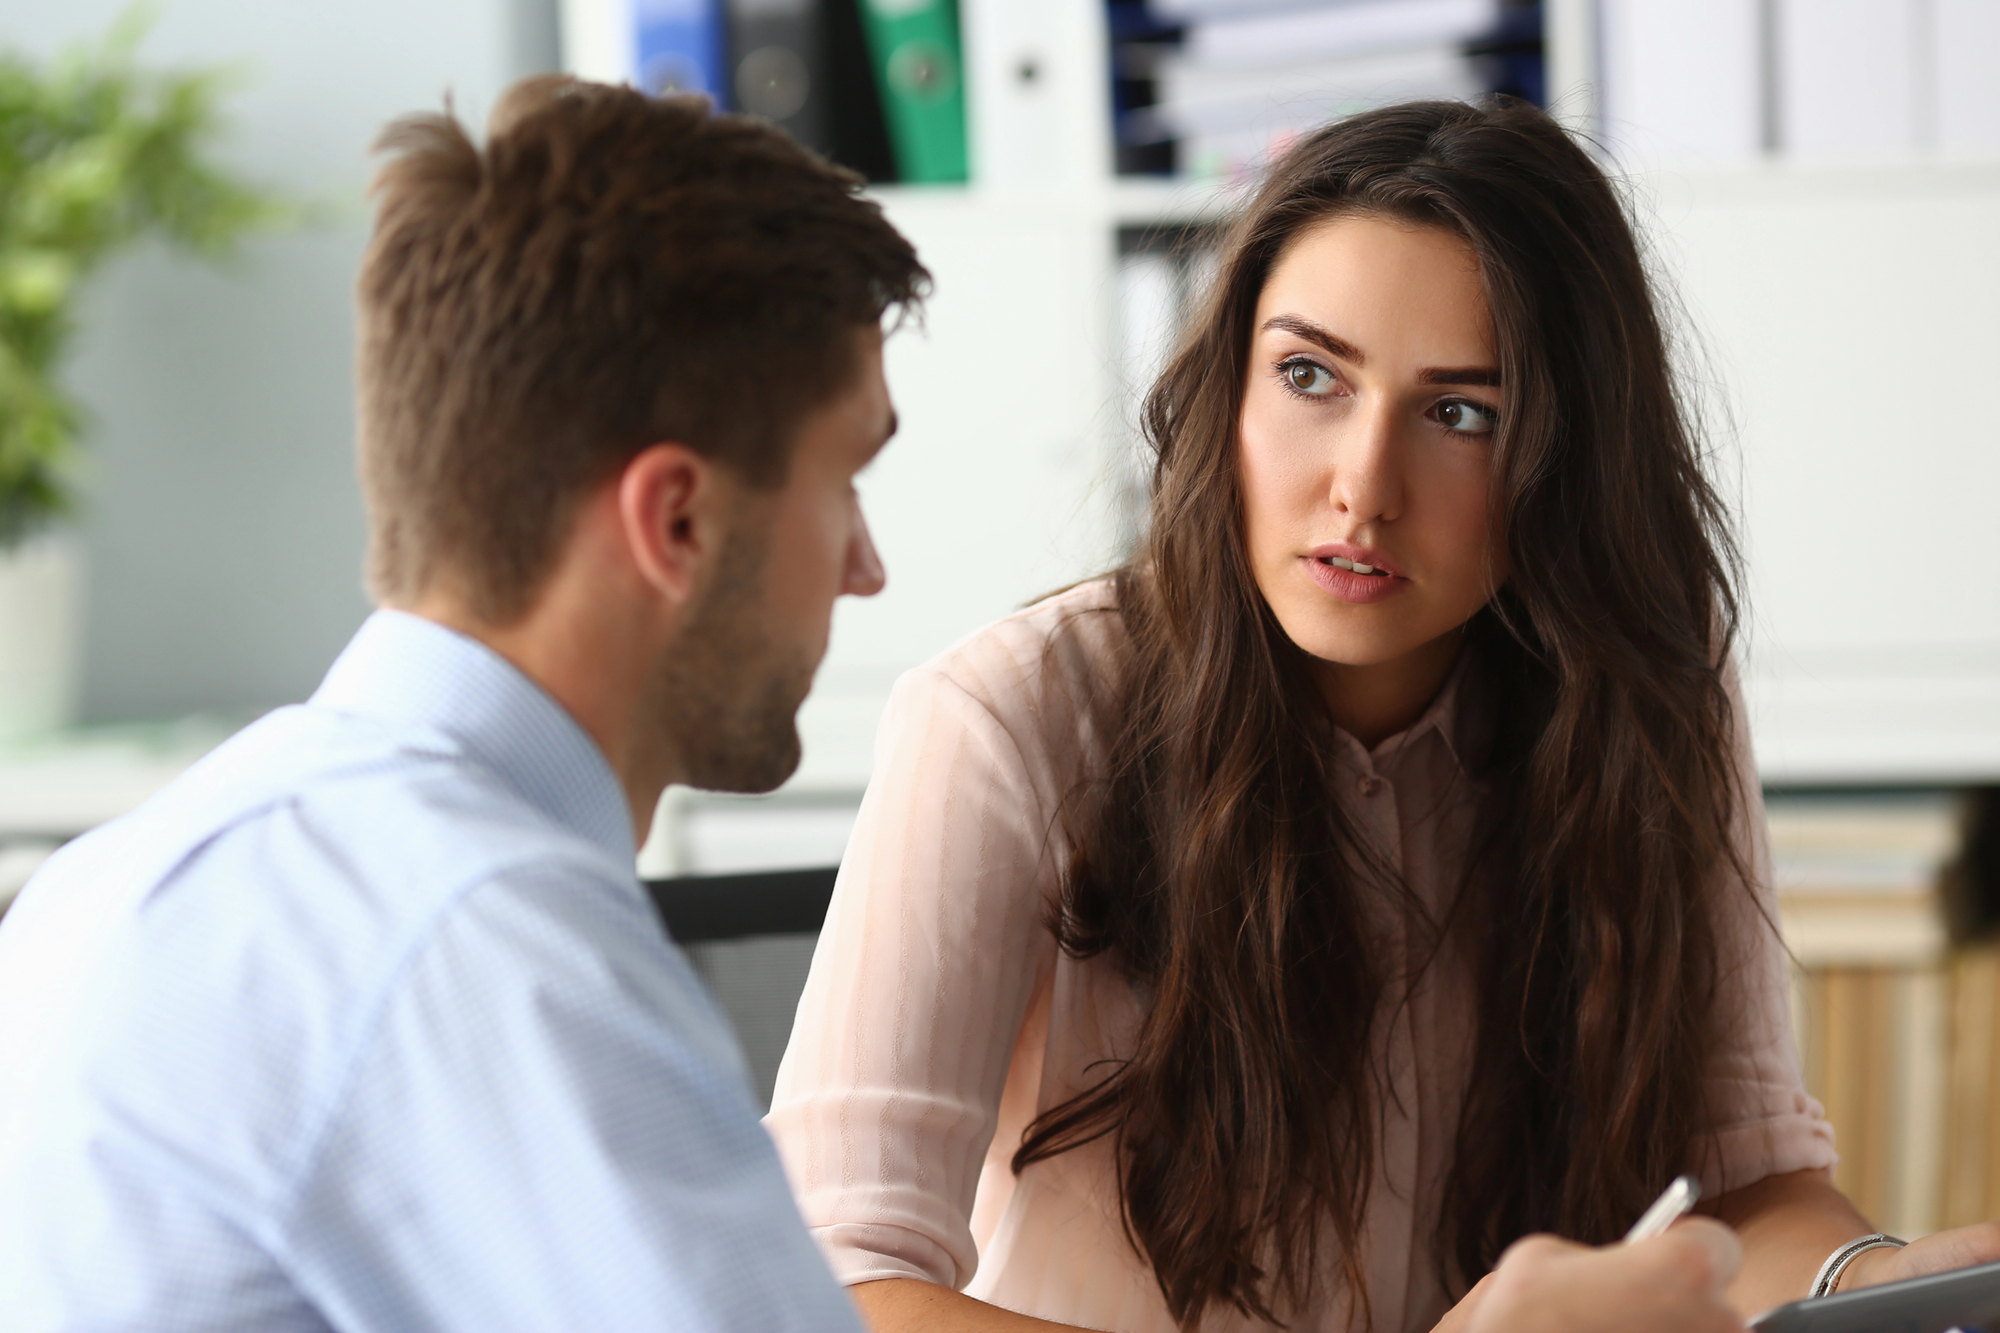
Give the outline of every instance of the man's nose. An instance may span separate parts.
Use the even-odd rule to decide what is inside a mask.
[[[842,593],[864,597],[878,594],[886,584],[886,575],[858,498],[854,502],[854,524],[848,547]]]

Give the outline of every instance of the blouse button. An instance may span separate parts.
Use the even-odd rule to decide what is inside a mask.
[[[1375,797],[1381,790],[1384,782],[1378,777],[1370,775],[1363,777],[1359,784],[1360,793],[1367,797]]]

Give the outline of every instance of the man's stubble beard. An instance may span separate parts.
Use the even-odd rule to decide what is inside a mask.
[[[793,774],[802,756],[795,715],[809,690],[818,663],[766,606],[762,579],[774,542],[739,531],[730,536],[719,559],[716,575],[676,644],[659,667],[660,722],[681,759],[682,781],[699,789],[752,794],[774,790]]]

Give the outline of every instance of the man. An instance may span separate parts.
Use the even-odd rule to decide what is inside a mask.
[[[634,848],[668,782],[753,792],[780,784],[799,759],[793,719],[825,647],[832,601],[884,582],[850,483],[895,428],[881,372],[881,321],[927,281],[913,250],[839,172],[767,127],[623,90],[543,79],[509,93],[480,152],[449,119],[416,117],[388,131],[376,230],[360,276],[360,460],[371,520],[370,582],[380,604],[310,702],[256,723],[134,814],[64,849],[23,894],[0,936],[0,1328],[41,1329],[851,1329],[855,1315],[799,1223],[725,1023],[659,925],[634,874]]]
[[[361,272],[360,458],[371,523],[370,582],[380,604],[309,702],[255,723],[143,808],[62,850],[24,893],[0,931],[0,1321],[5,1330],[472,1330],[856,1330],[856,1318],[801,1226],[724,1022],[656,921],[633,872],[634,846],[668,782],[753,792],[780,784],[799,759],[793,717],[824,649],[834,598],[875,593],[884,582],[851,483],[895,428],[881,366],[881,320],[919,299],[928,275],[854,182],[765,127],[685,102],[551,78],[520,85],[502,102],[482,151],[447,118],[406,119],[387,133],[376,232]],[[1476,1329],[1585,1331],[1620,1309],[1717,1329],[1733,1241],[1711,1225],[1616,1254],[1539,1241],[1520,1246],[1461,1315]]]

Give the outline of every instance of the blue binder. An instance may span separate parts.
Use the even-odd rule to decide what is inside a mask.
[[[725,53],[726,23],[723,0],[632,0],[636,59],[635,82],[649,94],[688,92],[707,94],[721,109],[729,106]]]

